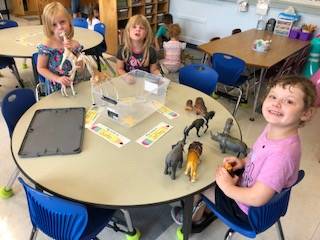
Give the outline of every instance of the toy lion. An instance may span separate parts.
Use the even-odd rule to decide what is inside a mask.
[[[200,162],[200,156],[202,153],[202,143],[195,141],[189,145],[187,159],[187,163],[185,173],[185,175],[189,175],[190,179],[191,182],[195,182],[197,177],[197,171],[198,165]]]

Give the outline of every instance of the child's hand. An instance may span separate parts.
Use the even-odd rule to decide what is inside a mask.
[[[217,184],[223,192],[228,186],[232,186],[236,185],[239,179],[239,177],[235,175],[235,176],[232,177],[229,173],[223,166],[219,166],[216,172],[216,182]]]
[[[71,82],[70,78],[66,76],[61,76],[57,78],[55,82],[57,82],[65,86],[70,86]]]
[[[227,163],[231,164],[232,168],[233,171],[237,171],[236,170],[244,168],[244,162],[243,160],[233,156],[228,156],[230,157],[225,157],[223,160],[224,165],[226,163]]]
[[[72,40],[68,39],[67,39],[63,42],[64,48],[71,49],[73,48]]]

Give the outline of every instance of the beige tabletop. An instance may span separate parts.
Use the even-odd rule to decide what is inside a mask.
[[[214,110],[217,114],[209,124],[212,131],[222,132],[225,122],[231,115],[222,105],[208,96],[194,89],[175,83],[170,83],[166,100],[166,105],[181,115],[174,120],[169,120],[163,115],[157,112],[137,125],[131,128],[123,127],[101,115],[97,121],[102,123],[130,139],[129,143],[120,149],[85,128],[82,152],[79,154],[59,156],[51,156],[35,158],[21,158],[17,155],[28,126],[36,109],[48,108],[77,107],[83,106],[89,108],[91,103],[89,94],[90,90],[88,81],[76,85],[77,95],[73,97],[64,97],[59,93],[52,94],[42,99],[26,112],[17,124],[12,137],[12,148],[14,157],[18,166],[23,173],[34,182],[53,193],[78,201],[113,207],[133,206],[146,205],[172,201],[194,193],[213,183],[215,170],[218,164],[221,164],[224,155],[220,153],[219,145],[211,140],[209,132],[197,139],[195,130],[190,131],[184,154],[186,155],[189,144],[194,140],[202,141],[204,148],[199,169],[199,180],[192,184],[181,169],[177,171],[177,179],[173,181],[170,177],[164,174],[164,162],[166,154],[170,151],[171,145],[182,139],[185,126],[191,124],[197,116],[184,110],[185,103],[188,98],[194,99],[198,96],[202,96],[209,110]],[[171,124],[174,128],[147,149],[134,142],[161,121]],[[230,133],[235,137],[239,137],[239,130],[235,121]]]
[[[34,26],[22,26],[5,29],[0,30],[0,55],[14,57],[30,58],[34,52],[37,52],[36,46],[44,40],[43,26],[39,25]],[[89,49],[96,46],[103,41],[102,35],[94,31],[87,29],[75,27],[74,39],[84,46],[84,49]]]
[[[234,35],[204,44],[198,46],[198,48],[211,55],[218,52],[229,54],[240,58],[244,60],[247,65],[268,68],[272,66],[291,55],[309,45],[309,41],[304,41],[292,39],[274,34],[267,31],[263,31],[252,29]],[[258,39],[272,40],[271,47],[269,51],[265,53],[257,52],[252,49],[254,41]]]

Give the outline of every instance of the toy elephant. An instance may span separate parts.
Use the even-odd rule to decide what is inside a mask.
[[[176,176],[176,173],[177,167],[182,168],[183,158],[183,148],[185,144],[185,142],[184,140],[180,140],[182,141],[178,141],[175,145],[173,145],[171,150],[167,155],[165,161],[165,167],[164,174],[169,174],[171,175],[171,179],[174,180]]]
[[[243,154],[243,156],[247,156],[248,152],[248,149],[246,144],[240,140],[236,138],[229,135],[230,134],[219,133],[213,134],[211,131],[211,138],[215,141],[219,142],[221,151],[223,153],[225,153],[227,149],[228,150],[240,155],[241,154]]]

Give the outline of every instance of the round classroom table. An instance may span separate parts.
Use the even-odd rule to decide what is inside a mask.
[[[0,30],[0,40],[1,44],[0,51],[0,55],[5,56],[21,58],[31,58],[33,53],[37,52],[37,45],[43,42],[44,38],[43,27],[42,25],[37,25],[33,26],[22,26],[4,29]],[[103,40],[103,36],[97,32],[87,29],[76,27],[74,27],[74,39],[84,46],[84,49],[89,49],[94,47],[100,44]]]
[[[89,82],[83,82],[75,86],[78,95],[74,96],[64,97],[58,92],[43,98],[28,110],[17,123],[12,138],[12,152],[16,163],[23,174],[40,188],[67,199],[80,202],[108,208],[118,208],[135,207],[167,203],[183,199],[185,208],[183,231],[185,239],[187,239],[191,228],[192,200],[193,195],[204,190],[214,183],[215,168],[220,164],[225,155],[220,152],[219,144],[210,139],[210,132],[222,132],[227,118],[233,118],[229,112],[219,103],[208,95],[186,86],[171,82],[168,88],[165,105],[181,115],[175,119],[170,120],[161,113],[157,112],[131,128],[126,128],[109,119],[102,113],[96,122],[101,123],[132,140],[120,149],[87,129],[84,130],[83,144],[81,153],[70,155],[45,156],[36,158],[20,158],[18,152],[31,120],[37,109],[52,108],[84,107],[88,110],[91,106],[90,87]],[[209,111],[214,110],[216,114],[209,123],[209,130],[198,139],[195,129],[191,130],[184,149],[184,159],[183,168],[177,170],[176,179],[172,181],[169,175],[164,175],[165,159],[167,153],[171,150],[171,146],[183,138],[184,128],[199,117],[195,113],[185,111],[185,104],[188,98],[194,100],[198,97],[202,97]],[[203,145],[203,152],[201,156],[201,162],[198,168],[198,180],[192,184],[184,173],[187,152],[189,144],[194,141],[200,141]],[[135,141],[161,122],[166,122],[174,127],[150,147],[146,149]],[[237,122],[233,119],[234,124],[231,130],[231,135],[240,138],[240,132]]]

